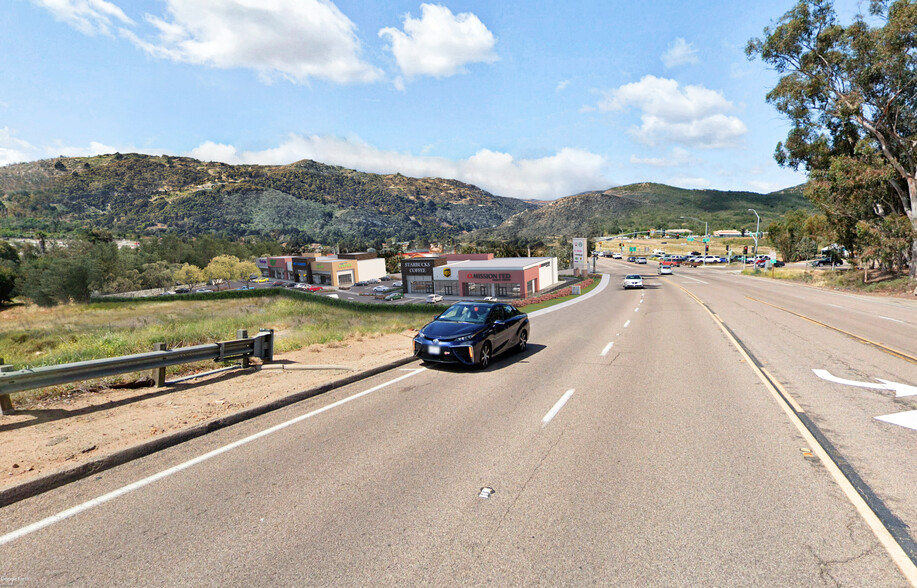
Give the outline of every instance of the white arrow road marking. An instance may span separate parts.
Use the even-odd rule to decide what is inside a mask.
[[[895,392],[897,397],[917,395],[917,386],[913,386],[876,378],[880,383],[863,382],[845,379],[834,376],[826,370],[814,369],[812,371],[819,377],[827,381],[846,385],[873,389],[886,390]]]
[[[917,430],[917,411],[909,411],[876,417],[874,417],[878,420],[886,422],[915,430]]]

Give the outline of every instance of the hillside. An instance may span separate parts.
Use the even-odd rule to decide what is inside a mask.
[[[755,209],[762,218],[763,226],[788,210],[801,208],[810,209],[813,205],[803,197],[801,186],[769,194],[707,190],[689,190],[651,183],[641,183],[574,195],[559,199],[539,208],[518,213],[496,228],[478,230],[471,235],[470,239],[533,239],[554,236],[597,236],[651,228],[688,228],[702,233],[704,226],[693,220],[678,218],[682,216],[696,217],[708,222],[710,231],[722,229],[748,229],[754,232],[756,217],[748,209]]]
[[[57,232],[93,227],[127,235],[170,233],[186,235],[218,233],[233,237],[260,235],[329,243],[349,239],[448,239],[479,228],[497,226],[514,214],[536,208],[535,204],[493,195],[474,186],[451,180],[371,174],[306,160],[282,166],[232,165],[181,157],[115,154],[92,157],[60,158],[0,167],[0,228],[10,233],[34,230]]]

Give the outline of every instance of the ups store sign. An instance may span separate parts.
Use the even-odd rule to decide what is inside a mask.
[[[433,276],[433,268],[447,263],[446,258],[426,258],[416,259],[406,259],[401,261],[402,277],[412,276]]]

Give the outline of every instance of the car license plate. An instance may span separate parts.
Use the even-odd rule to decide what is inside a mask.
[[[441,350],[440,346],[437,346],[431,345],[427,347],[427,350],[430,355],[439,355],[441,351]]]

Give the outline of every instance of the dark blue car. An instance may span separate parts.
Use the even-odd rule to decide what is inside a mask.
[[[454,304],[421,329],[414,339],[414,356],[429,362],[451,363],[486,368],[495,356],[507,350],[525,351],[530,333],[530,324],[527,315],[509,304],[471,301]]]

